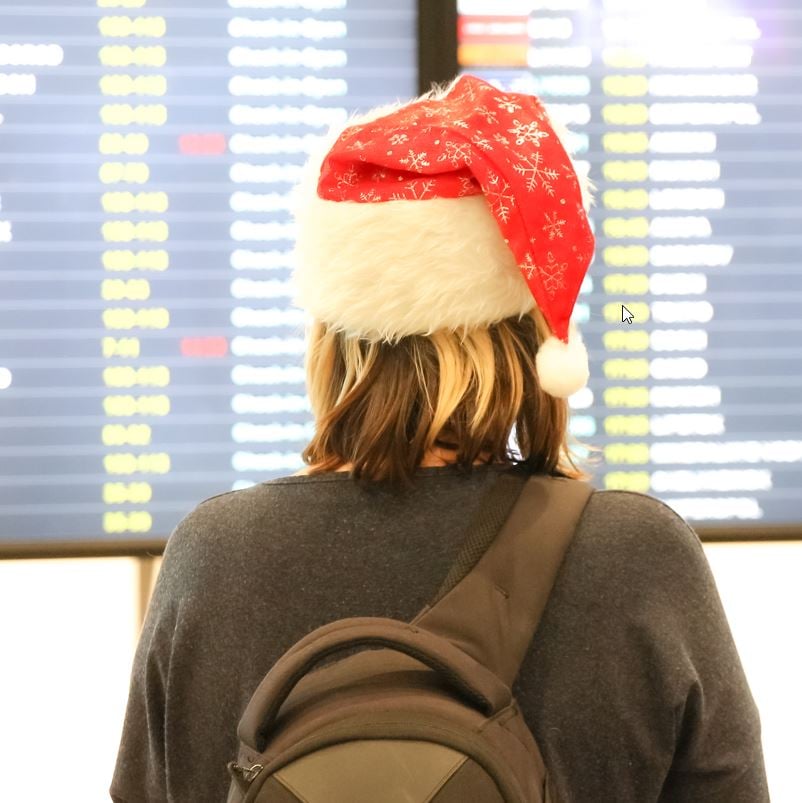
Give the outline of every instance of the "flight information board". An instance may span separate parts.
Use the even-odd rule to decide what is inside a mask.
[[[201,498],[294,472],[314,427],[303,380],[304,318],[290,303],[293,229],[287,198],[310,148],[329,125],[379,103],[413,96],[417,87],[414,1],[324,0],[74,0],[0,5],[0,545],[93,542],[102,546],[162,539]],[[598,487],[644,491],[664,500],[695,525],[728,526],[748,536],[760,525],[799,525],[802,446],[801,206],[797,200],[802,183],[802,12],[791,2],[583,0],[460,1],[457,37],[461,68],[514,90],[538,93],[571,128],[578,161],[598,187],[593,219],[599,247],[574,313],[591,355],[591,381],[571,399],[573,434],[604,451],[592,482]]]
[[[574,434],[604,450],[594,480],[596,487],[644,492],[660,498],[693,523],[742,529],[745,537],[761,525],[799,525],[802,517],[802,174],[802,8],[797,0],[458,0],[458,56],[461,71],[476,74],[504,89],[539,94],[553,115],[570,126],[578,165],[596,184],[596,205],[592,214],[598,249],[574,312],[590,354],[591,379],[587,388],[571,398]]]
[[[312,417],[304,390],[304,314],[291,306],[290,259],[294,231],[287,199],[311,144],[351,112],[414,95],[417,89],[416,4],[411,0],[118,0],[41,2],[0,4],[0,549],[13,542],[130,541],[162,538],[204,497],[298,470],[301,450],[312,435]]]

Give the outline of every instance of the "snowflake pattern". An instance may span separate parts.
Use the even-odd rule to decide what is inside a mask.
[[[429,167],[430,165],[427,153],[425,152],[416,153],[413,149],[409,149],[407,156],[399,160],[400,163],[406,165],[409,170],[418,170],[422,167]]]
[[[377,192],[375,188],[369,188],[371,189],[367,192],[360,193],[360,200],[364,202],[380,202],[382,199],[381,195]]]
[[[546,212],[544,216],[547,224],[542,227],[543,231],[548,234],[549,240],[553,240],[556,238],[563,238],[563,228],[567,222],[565,219],[560,219],[557,210],[552,213]]]
[[[495,133],[493,139],[497,142],[507,147],[510,143],[510,140],[501,133]]]
[[[527,143],[531,143],[534,147],[540,147],[540,140],[549,136],[548,133],[540,130],[538,121],[533,121],[528,123],[522,122],[513,118],[513,128],[507,130],[516,137],[515,144],[520,145]]]
[[[531,280],[532,276],[535,272],[537,268],[531,253],[527,252],[523,262],[520,266],[523,270],[528,280]],[[507,239],[504,241],[508,243]]]
[[[447,107],[431,105],[423,109],[423,116],[427,119],[431,119],[437,117],[447,117],[451,112]]]
[[[483,118],[486,124],[494,125],[498,124],[498,112],[490,109],[485,105],[481,105],[475,109],[475,113]]]
[[[477,134],[472,137],[471,142],[478,147],[485,151],[493,151],[493,146],[487,138],[483,136],[481,132],[477,132]]]
[[[340,141],[345,142],[351,137],[359,133],[365,129],[365,125],[355,125],[350,127],[343,132],[340,137]]]
[[[432,194],[435,182],[432,178],[428,180],[414,180],[410,182],[404,187],[403,192],[399,192],[393,193],[391,200],[421,200]]]
[[[406,133],[398,133],[390,136],[389,141],[391,145],[396,146],[400,145],[408,141],[409,137]]]
[[[541,186],[550,197],[554,197],[555,191],[552,182],[559,178],[559,173],[554,169],[545,166],[542,154],[538,151],[530,158],[518,153],[514,154],[520,161],[513,166],[514,171],[526,179],[526,188],[528,192],[532,192]]]
[[[353,166],[349,166],[348,170],[343,174],[335,173],[337,188],[344,191],[348,187],[353,187],[357,182],[358,175],[357,172]]]
[[[565,289],[565,273],[568,267],[567,262],[558,262],[553,253],[550,250],[547,254],[547,265],[538,265],[537,268],[542,280],[544,288],[552,299],[559,289]]]
[[[461,142],[445,141],[443,153],[436,160],[440,162],[448,160],[453,167],[458,167],[472,164],[472,154],[470,146],[468,143]]]
[[[389,140],[393,136],[400,133],[401,134],[408,138],[410,130],[409,124],[405,122],[400,123],[389,127],[381,133]]]
[[[458,176],[461,184],[459,195],[460,198],[469,195],[476,194],[480,189],[475,179],[471,176]]]
[[[464,97],[465,97],[472,102],[476,100],[476,94],[473,87],[472,83],[466,83],[464,87]]]
[[[495,216],[504,223],[510,222],[511,209],[515,204],[515,198],[507,181],[492,171],[488,171],[488,180],[487,193],[489,202],[494,209]]]
[[[499,108],[509,114],[522,109],[521,105],[513,101],[506,95],[502,95],[501,98],[496,101]]]

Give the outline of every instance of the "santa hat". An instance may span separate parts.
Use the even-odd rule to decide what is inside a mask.
[[[594,251],[594,238],[586,215],[590,202],[589,183],[578,175],[565,144],[567,131],[551,120],[537,97],[503,91],[473,76],[464,75],[444,89],[435,90],[405,104],[385,106],[349,120],[344,130],[331,132],[318,153],[310,157],[295,196],[296,238],[293,303],[333,329],[361,339],[396,342],[404,336],[490,325],[507,317],[524,315],[537,305],[553,334],[537,349],[536,366],[540,387],[552,396],[565,398],[585,386],[589,377],[587,351],[570,316]]]

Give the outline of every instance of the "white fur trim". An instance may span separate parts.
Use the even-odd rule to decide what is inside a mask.
[[[335,202],[313,196],[297,219],[302,233],[297,242],[296,303],[333,328],[352,335],[394,342],[408,334],[429,334],[438,329],[487,325],[533,309],[534,299],[482,196],[421,201],[392,201],[377,203]]]
[[[579,332],[572,322],[569,326],[569,341],[567,345],[555,337],[550,337],[540,346],[536,355],[536,369],[540,386],[549,395],[560,398],[567,398],[586,386],[589,376],[588,354]]]

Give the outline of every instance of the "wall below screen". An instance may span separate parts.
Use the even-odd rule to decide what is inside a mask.
[[[107,800],[127,695],[130,667],[138,633],[139,574],[136,561],[128,558],[0,562],[0,652],[3,656],[0,677],[0,799],[41,803],[56,799],[61,803],[100,803]],[[712,544],[705,547],[761,715],[766,761],[773,803],[796,803],[802,799],[802,782],[795,764],[798,758],[798,724],[802,719],[802,646],[798,638],[798,619],[802,604],[802,543],[780,544]]]
[[[797,803],[802,800],[802,781],[798,765],[800,750],[799,724],[802,720],[802,641],[799,636],[802,607],[802,542],[788,543],[740,544],[707,544],[705,548],[753,695],[760,709],[764,751],[772,803]]]
[[[56,800],[62,803],[98,803],[109,800],[108,789],[119,740],[138,625],[137,562],[129,558],[0,561],[0,723],[0,800],[33,803]]]

